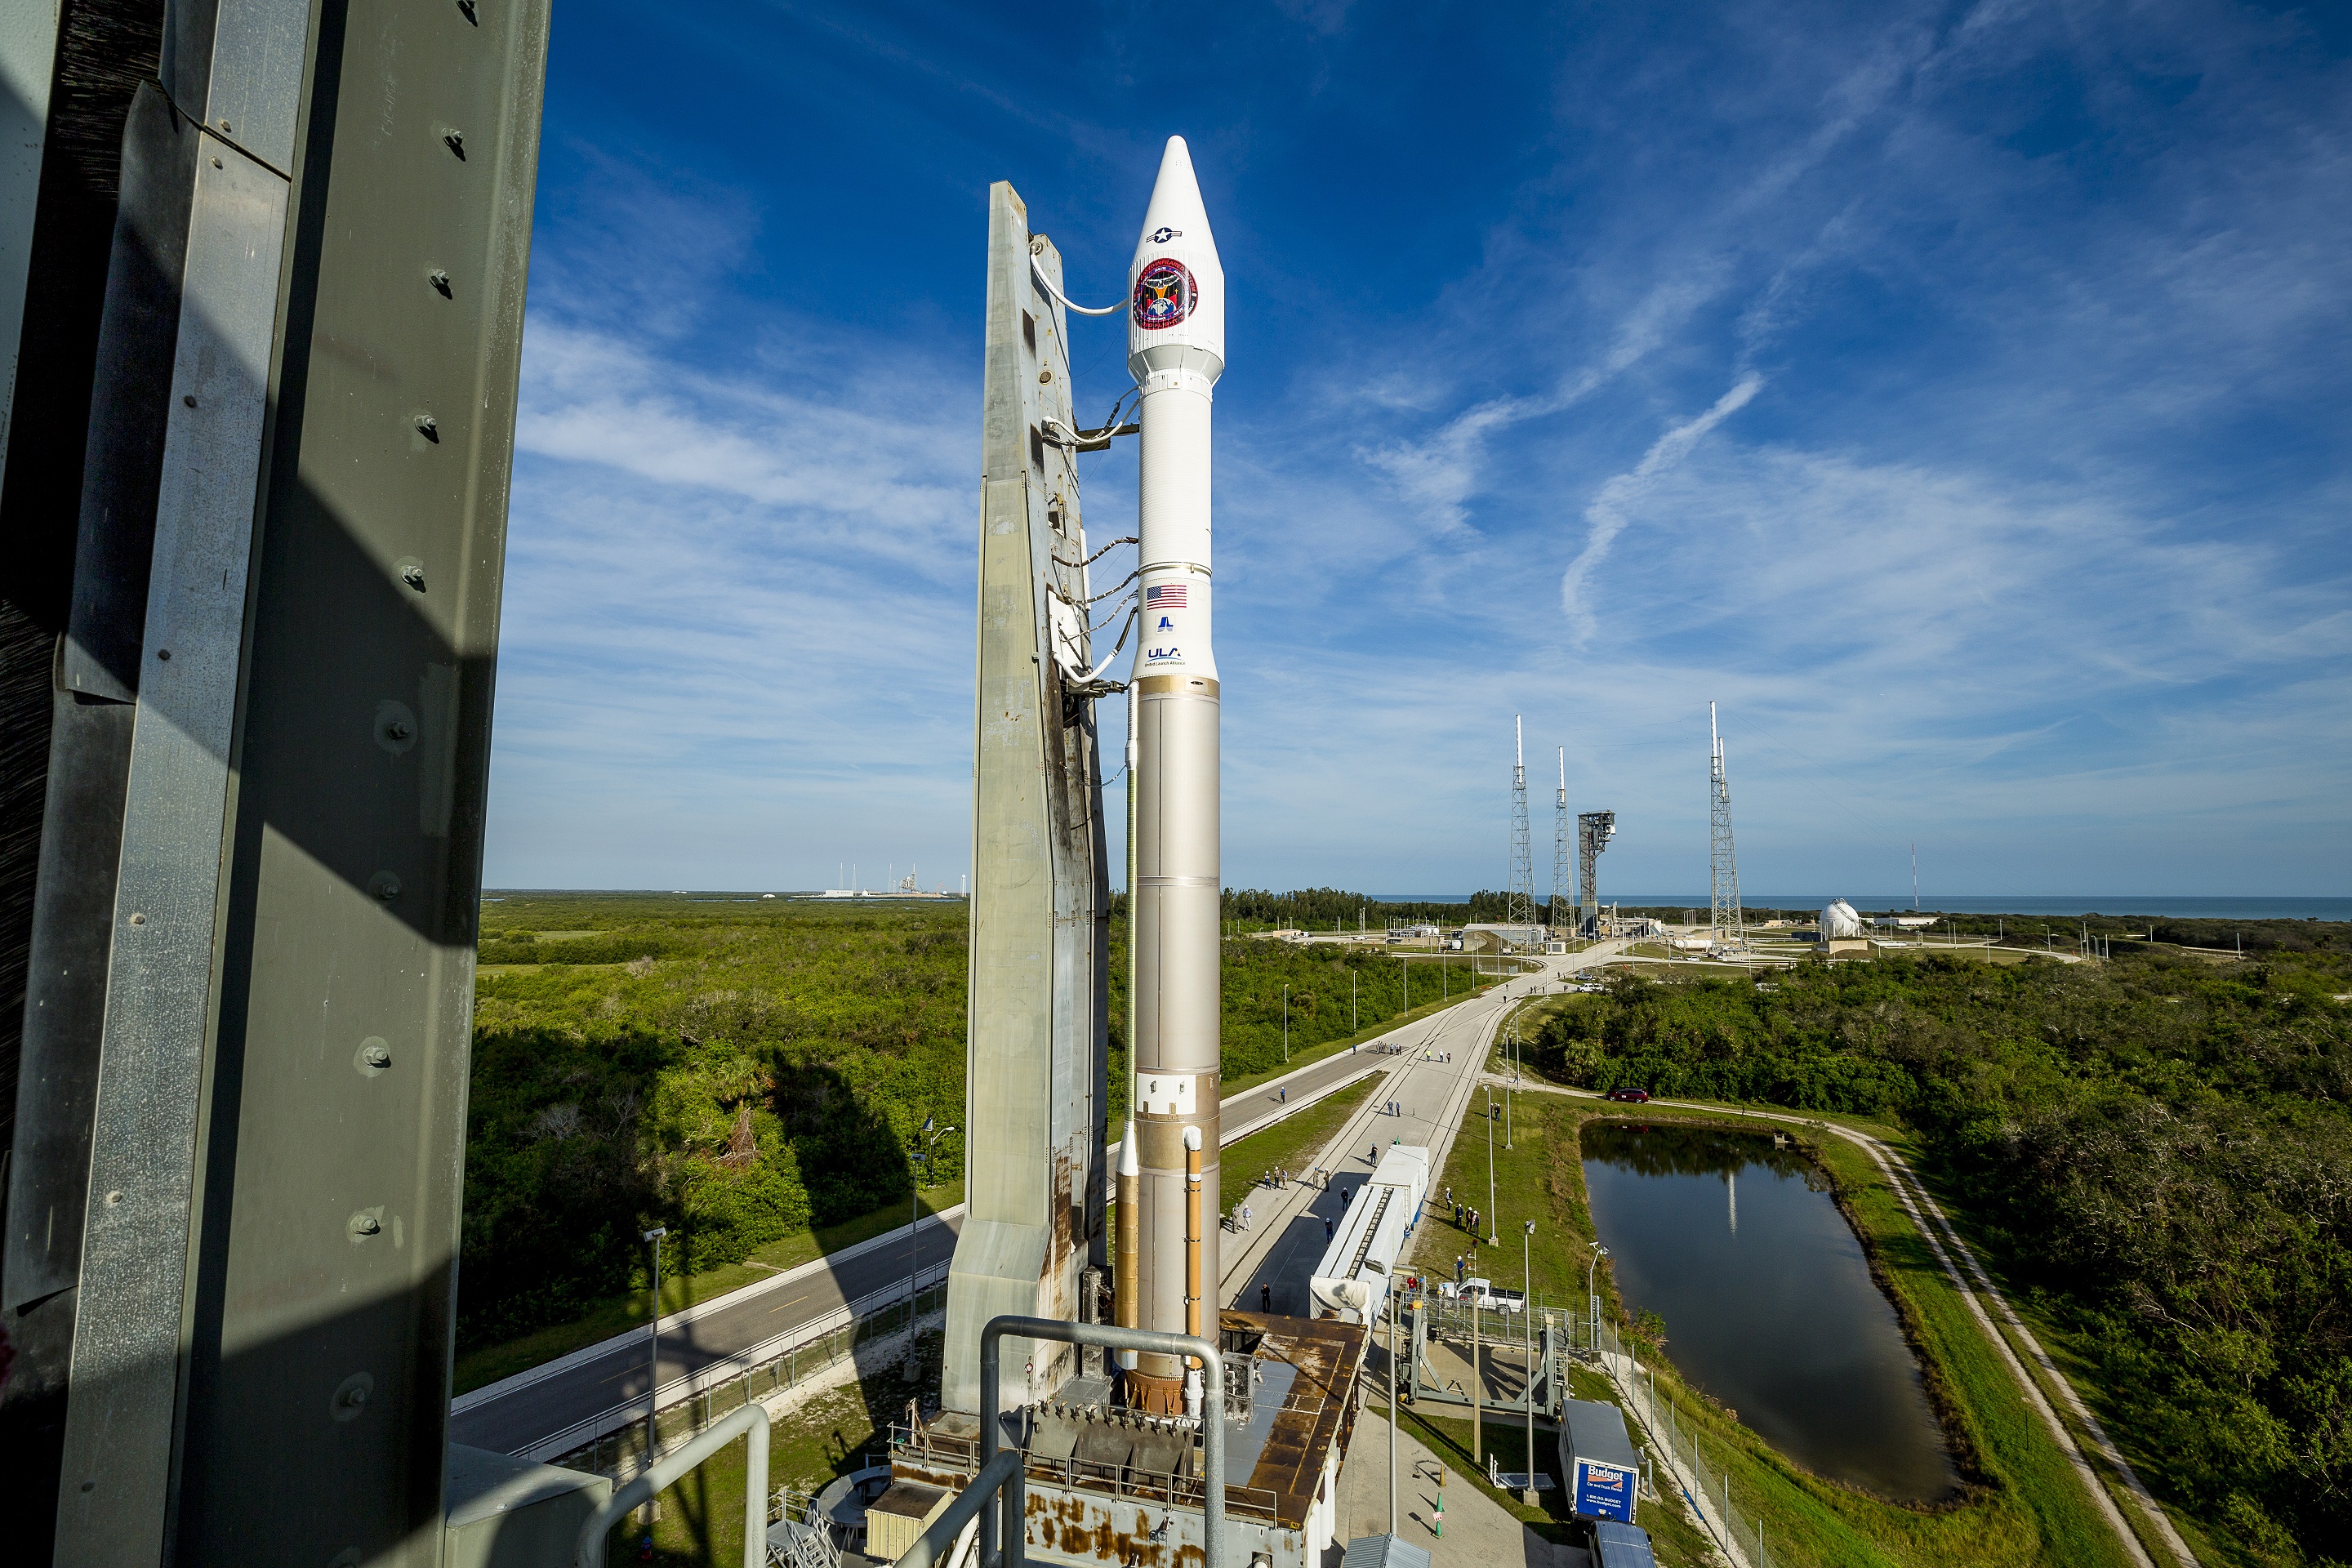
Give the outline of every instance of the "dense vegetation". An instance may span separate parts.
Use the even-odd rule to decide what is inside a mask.
[[[667,1226],[666,1268],[693,1270],[733,1263],[785,1235],[907,1203],[922,1121],[947,1127],[963,1121],[967,912],[963,903],[841,903],[646,895],[513,895],[486,902],[478,989],[460,1295],[460,1346],[468,1351],[582,1315],[590,1304],[644,1284],[644,1228]],[[1280,1069],[1286,984],[1293,1054],[1355,1033],[1350,1012],[1367,1028],[1404,1011],[1405,964],[1392,954],[1243,938],[1225,944],[1223,1070],[1231,1082]],[[1112,1116],[1124,1115],[1126,957],[1123,910],[1113,925]],[[1416,1005],[1466,984],[1465,960],[1454,956],[1443,976],[1432,956],[1413,959]],[[961,1137],[950,1134],[936,1149],[938,1173],[961,1171]]]
[[[884,906],[835,910],[819,905],[549,896],[488,904],[477,1003],[461,1281],[461,1341],[474,1345],[577,1314],[587,1302],[627,1288],[645,1269],[638,1233],[650,1223],[671,1226],[671,1266],[695,1268],[732,1261],[786,1233],[860,1215],[908,1193],[915,1131],[928,1115],[946,1125],[962,1118],[964,947],[962,906]],[[961,1152],[943,1142],[943,1165]]]
[[[1506,921],[1508,894],[1486,889],[1471,894],[1467,903],[1428,901],[1382,901],[1360,893],[1325,888],[1276,893],[1261,889],[1226,889],[1222,900],[1223,917],[1240,929],[1300,929],[1311,931],[1380,931],[1393,923],[1432,921],[1451,924]]]
[[[2234,963],[2153,945],[2119,943],[2112,964],[2065,966],[2040,960],[2005,966],[1953,959],[1805,965],[1766,980],[1612,981],[1605,994],[1565,998],[1543,1022],[1532,1059],[1568,1082],[1900,1119],[1919,1131],[1936,1172],[2005,1265],[2090,1366],[2089,1383],[2130,1447],[2229,1551],[2254,1563],[2352,1560],[2352,957],[2297,921],[2221,923],[2265,956]]]

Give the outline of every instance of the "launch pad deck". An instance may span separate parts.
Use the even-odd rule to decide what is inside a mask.
[[[1026,1451],[1024,1482],[1031,1547],[1041,1555],[1080,1563],[1116,1562],[1136,1568],[1173,1568],[1198,1561],[1203,1491],[1199,1422],[1111,1405],[1103,1381],[1078,1377],[1031,1405],[1004,1415],[1003,1444]],[[1247,1531],[1253,1549],[1235,1562],[1265,1555],[1275,1568],[1314,1563],[1331,1532],[1332,1483],[1354,1425],[1358,1378],[1368,1342],[1365,1328],[1345,1323],[1224,1310],[1218,1321],[1230,1387],[1225,1407],[1228,1528]],[[918,1426],[891,1427],[891,1468],[898,1479],[961,1489],[979,1468],[979,1417],[969,1413],[945,1412]]]

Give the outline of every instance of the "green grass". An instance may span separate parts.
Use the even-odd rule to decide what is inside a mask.
[[[747,1263],[728,1265],[688,1275],[666,1274],[662,1283],[662,1310],[666,1317],[904,1226],[909,1215],[906,1205],[894,1204],[835,1226],[796,1233],[755,1250]],[[456,1359],[452,1394],[461,1394],[602,1342],[646,1322],[651,1292],[642,1289],[601,1300],[592,1311],[573,1321],[546,1327],[501,1343],[468,1351]],[[963,1202],[961,1179],[924,1189],[922,1213],[931,1217]]]
[[[1831,1175],[1917,1349],[1971,1486],[1946,1506],[1915,1509],[1867,1496],[1804,1471],[1676,1377],[1670,1361],[1645,1357],[1676,1402],[1680,1426],[1704,1433],[1709,1465],[1729,1471],[1736,1507],[1764,1523],[1768,1545],[1784,1568],[1922,1568],[1950,1563],[2119,1568],[2129,1561],[2047,1429],[2034,1414],[1866,1152],[1792,1119],[1782,1124]],[[1583,1189],[1580,1134],[1585,1121],[1601,1119],[1741,1126],[1745,1119],[1654,1106],[1635,1110],[1541,1094],[1521,1097],[1516,1149],[1496,1144],[1496,1226],[1507,1237],[1530,1216],[1538,1226],[1530,1288],[1549,1300],[1582,1302],[1586,1240],[1592,1233]],[[1467,1119],[1443,1180],[1477,1202],[1486,1191],[1483,1109]],[[1421,1238],[1431,1261],[1471,1241],[1440,1209]],[[1486,1270],[1507,1283],[1518,1284],[1517,1248],[1496,1248]],[[1605,1267],[1599,1278],[1605,1309],[1624,1319]]]
[[[1279,1166],[1297,1174],[1335,1135],[1380,1080],[1376,1074],[1339,1090],[1265,1129],[1226,1146],[1221,1152],[1220,1213],[1231,1208],[1270,1171]]]

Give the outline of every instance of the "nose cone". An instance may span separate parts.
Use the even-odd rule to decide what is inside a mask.
[[[1213,380],[1223,369],[1225,347],[1225,280],[1187,146],[1181,137],[1170,138],[1130,267],[1129,355],[1131,368],[1139,378],[1153,369],[1184,367],[1203,372]]]

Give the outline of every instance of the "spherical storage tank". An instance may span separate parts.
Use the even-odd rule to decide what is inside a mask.
[[[1844,900],[1832,900],[1823,909],[1821,918],[1821,936],[1823,941],[1861,938],[1864,933],[1864,922],[1858,912]]]

